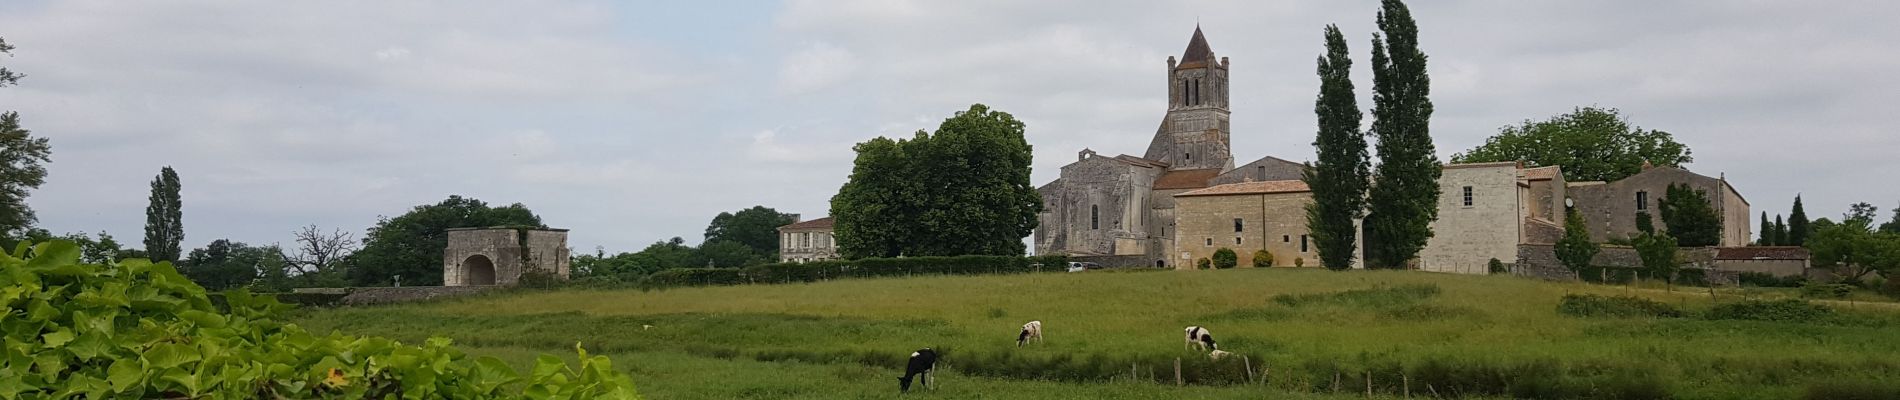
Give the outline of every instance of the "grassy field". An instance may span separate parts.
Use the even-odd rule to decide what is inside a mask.
[[[632,373],[643,394],[656,399],[807,398],[892,398],[903,360],[914,349],[931,346],[943,352],[943,390],[925,395],[934,398],[1030,399],[1163,398],[1362,398],[1369,384],[1377,396],[1547,397],[1800,398],[1812,390],[1849,387],[1900,376],[1900,312],[1884,304],[1836,305],[1836,316],[1808,323],[1714,320],[1693,316],[1719,302],[1739,300],[1694,289],[1660,290],[1543,282],[1500,276],[1470,276],[1394,271],[1331,272],[1311,269],[1168,271],[850,280],[811,284],[676,289],[648,292],[634,290],[526,292],[414,305],[313,311],[296,321],[315,330],[381,335],[412,342],[433,335],[452,337],[473,355],[493,355],[524,366],[538,353],[568,354],[577,341]],[[1692,316],[1679,318],[1578,318],[1558,314],[1558,304],[1571,293],[1638,296],[1689,310]],[[1183,350],[1182,327],[1208,326],[1225,349],[1246,357],[1217,363]],[[1047,343],[1017,350],[1015,331],[1028,320],[1044,321]],[[1173,360],[1182,358],[1190,386],[1174,387]]]

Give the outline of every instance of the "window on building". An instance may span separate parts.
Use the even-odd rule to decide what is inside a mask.
[[[1256,179],[1263,181],[1267,181],[1267,173],[1266,166],[1256,166]]]
[[[1184,161],[1191,161],[1191,153],[1184,153]]]
[[[1240,237],[1236,236],[1234,242],[1235,240],[1235,244],[1238,245],[1242,244],[1242,237]]]
[[[1308,242],[1308,235],[1302,235],[1301,237],[1300,252],[1304,253],[1309,251]]]
[[[1212,239],[1210,238],[1206,238],[1204,244],[1206,246],[1211,246]]]
[[[1465,186],[1462,188],[1463,202],[1463,206],[1469,207],[1474,205],[1473,186]]]
[[[1099,229],[1099,209],[1097,205],[1091,205],[1090,220],[1091,218],[1091,229]]]
[[[1243,219],[1239,218],[1233,219],[1234,232],[1238,233],[1244,231]]]
[[[1283,235],[1283,243],[1290,243],[1290,236],[1286,235]]]
[[[801,233],[802,239],[802,248],[812,248],[812,237],[811,233]]]
[[[1646,191],[1637,191],[1636,194],[1636,211],[1645,211],[1649,208],[1647,207],[1648,201],[1648,196]]]

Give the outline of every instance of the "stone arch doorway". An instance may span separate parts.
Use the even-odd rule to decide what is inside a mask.
[[[496,285],[496,273],[494,264],[489,258],[483,255],[478,254],[471,256],[464,260],[462,264],[464,269],[464,279],[465,285],[475,286]]]

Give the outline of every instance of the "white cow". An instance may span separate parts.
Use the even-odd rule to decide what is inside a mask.
[[[1041,342],[1043,338],[1042,325],[1041,321],[1030,321],[1023,326],[1019,334],[1018,345],[1020,347],[1032,340],[1037,342]]]
[[[1184,329],[1186,334],[1185,340],[1187,344],[1183,347],[1190,348],[1198,346],[1201,351],[1218,350],[1216,343],[1209,330],[1198,326],[1190,326]]]

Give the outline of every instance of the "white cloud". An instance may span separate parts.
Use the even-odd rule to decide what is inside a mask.
[[[387,61],[394,60],[406,57],[412,52],[406,48],[392,46],[379,50],[374,53],[375,57],[379,60]]]
[[[813,42],[802,46],[791,54],[786,56],[780,68],[778,78],[778,91],[782,94],[798,94],[826,88],[850,78],[858,69],[858,61],[850,51],[824,42]]]

